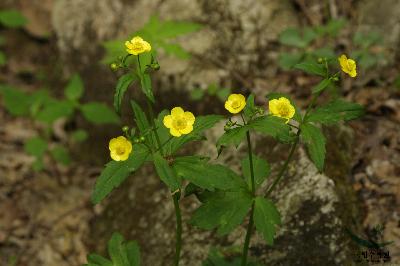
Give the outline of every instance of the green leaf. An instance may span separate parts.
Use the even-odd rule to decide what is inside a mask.
[[[274,238],[276,230],[276,226],[281,224],[281,220],[280,215],[274,204],[269,200],[262,197],[258,197],[255,199],[254,214],[254,221],[256,228],[256,230],[262,234],[264,239],[269,245],[273,245]]]
[[[147,148],[142,145],[134,145],[131,153],[128,159],[124,161],[112,161],[106,164],[106,166],[101,173],[100,177],[96,181],[95,187],[91,197],[93,204],[97,204],[107,196],[113,189],[117,187],[133,172],[140,168],[145,161],[149,154]]]
[[[155,102],[154,96],[153,94],[151,80],[150,75],[145,73],[145,74],[142,75],[141,82],[141,87],[143,92],[149,100],[153,103]]]
[[[114,107],[117,113],[120,114],[121,110],[121,106],[124,95],[130,85],[137,79],[136,75],[131,73],[127,73],[119,78],[118,82],[116,86],[114,97]]]
[[[364,107],[356,103],[349,102],[339,99],[332,101],[325,105],[317,108],[313,111],[307,116],[306,121],[311,122],[316,122],[324,124],[333,124],[343,120],[343,121],[347,121],[355,119],[361,117],[364,113]]]
[[[259,157],[253,154],[252,156],[254,173],[255,187],[258,188],[264,181],[269,175],[271,170],[270,166],[267,161],[266,161]],[[251,188],[251,180],[250,161],[248,156],[241,161],[242,173],[245,178],[249,188]]]
[[[323,65],[321,64],[314,63],[308,62],[304,62],[295,65],[294,68],[297,69],[301,70],[309,74],[319,75],[320,76],[325,77],[326,75],[326,71]]]
[[[146,115],[140,106],[140,105],[135,102],[136,101],[131,100],[131,104],[135,117],[136,126],[137,126],[141,135],[145,137],[147,145],[154,146],[155,141],[153,138],[153,134],[151,128],[152,128],[146,116]]]
[[[162,181],[169,187],[170,191],[174,192],[180,188],[180,181],[175,171],[161,155],[157,153],[153,155],[154,164],[156,169],[156,171]]]
[[[88,134],[85,130],[81,129],[79,129],[77,130],[73,132],[72,131],[71,137],[74,141],[78,142],[82,142],[86,140],[88,138]]]
[[[300,62],[304,55],[303,53],[287,53],[283,52],[279,54],[279,57],[278,62],[280,67],[285,70],[289,70],[294,66]]]
[[[205,94],[203,89],[199,88],[193,88],[190,93],[190,98],[195,101],[201,100],[204,96],[204,94]]]
[[[208,115],[204,116],[196,116],[194,126],[192,132],[186,135],[177,138],[175,137],[169,142],[165,146],[166,154],[171,155],[173,154],[180,148],[185,144],[192,141],[199,140],[203,139],[201,134],[206,130],[212,128],[215,124],[224,118],[223,116],[219,115]],[[162,120],[160,120],[159,127],[165,128],[166,127],[162,124]]]
[[[102,103],[96,102],[88,102],[90,103],[82,104],[81,109],[82,113],[86,120],[95,124],[118,124],[120,121],[119,117],[117,116],[115,112],[106,105]]]
[[[31,103],[29,95],[15,88],[5,85],[0,85],[0,93],[2,94],[3,98],[4,105],[8,112],[15,116],[28,115],[29,113]]]
[[[79,75],[78,74],[74,74],[70,80],[68,84],[65,89],[64,93],[67,99],[72,100],[79,100],[82,96],[84,92],[84,87],[83,82]]]
[[[301,135],[302,139],[306,146],[309,155],[312,160],[319,171],[322,172],[324,167],[325,155],[326,152],[325,147],[326,140],[321,130],[317,127],[309,123],[301,124]]]
[[[291,134],[290,130],[290,126],[286,124],[286,120],[275,116],[267,115],[258,117],[250,122],[248,126],[260,133],[268,135],[284,143],[288,143],[292,142],[294,138],[293,134]]]
[[[325,78],[327,79],[324,79],[318,84],[312,88],[312,92],[313,94],[318,93],[322,91],[330,85],[331,81],[331,79],[329,78]]]
[[[64,147],[60,146],[57,146],[53,148],[50,152],[53,158],[58,162],[64,165],[68,165],[71,163],[71,159],[69,153]]]
[[[122,235],[118,233],[113,233],[112,237],[111,238],[108,243],[108,252],[112,261],[113,265],[114,266],[130,266],[127,255],[126,247],[123,243],[124,239]]]
[[[27,154],[40,158],[43,157],[43,156],[47,149],[48,143],[47,145],[47,141],[39,137],[34,137],[32,138],[27,140],[24,145],[24,149]]]
[[[173,167],[178,175],[183,178],[188,180],[194,184],[202,188],[212,191],[215,189],[220,189],[225,190],[234,188],[237,183],[236,180],[241,179],[233,171],[226,167],[222,165],[214,164],[209,164],[206,159],[198,156],[188,156],[184,157],[177,157],[173,163]]]
[[[95,265],[106,266],[113,266],[113,263],[109,260],[97,254],[93,253],[87,256],[87,262]]]
[[[164,50],[167,54],[175,56],[178,58],[188,60],[186,59],[190,59],[190,53],[189,53],[180,45],[175,43],[171,43],[163,42],[164,43],[160,44],[160,47],[164,49]]]
[[[168,21],[162,21],[160,24],[159,28],[157,30],[157,37],[160,38],[173,38],[200,30],[203,26],[200,24],[190,22]]]
[[[6,64],[7,60],[6,56],[5,55],[1,50],[0,52],[0,66],[2,66]]]
[[[129,264],[131,266],[140,266],[140,250],[139,246],[136,241],[131,241],[126,244],[126,250],[128,258]]]
[[[19,11],[15,10],[1,10],[0,13],[0,23],[7,27],[14,28],[20,27],[24,26],[27,22],[27,20]]]
[[[125,40],[110,40],[112,41],[107,41],[102,43],[102,45],[105,50],[105,54],[101,61],[101,63],[106,64],[110,64],[114,62],[115,62],[115,60],[121,56],[125,56],[127,52],[126,52],[124,44]]]
[[[289,28],[285,30],[279,35],[279,41],[281,44],[302,48],[306,47],[308,43],[301,37],[299,29],[293,28]]]
[[[241,126],[229,130],[224,133],[217,141],[216,145],[218,150],[219,150],[223,147],[233,145],[237,148],[242,141],[245,137],[247,131],[251,128],[248,126]]]
[[[250,94],[247,99],[246,101],[246,105],[244,109],[243,108],[243,112],[247,120],[250,120],[255,114],[255,113],[254,95]]]
[[[225,101],[231,93],[231,89],[229,88],[219,88],[221,89],[217,90],[216,94],[219,100],[223,102],[225,102]]]
[[[250,208],[253,201],[251,195],[246,191],[239,190],[241,191],[228,191],[215,193],[207,199],[207,201],[196,210],[190,222],[194,225],[202,229],[211,230],[218,227],[218,234],[223,235],[230,232],[243,222],[244,219]]]
[[[36,119],[42,122],[46,123],[51,124],[58,119],[64,117],[68,117],[72,115],[74,111],[74,106],[71,102],[60,100],[62,101],[55,100],[51,100],[51,101],[44,103],[44,107],[36,114]]]

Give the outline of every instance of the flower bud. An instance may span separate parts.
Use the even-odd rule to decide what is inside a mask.
[[[145,137],[141,136],[139,139],[139,142],[144,142],[145,141]]]
[[[226,125],[224,127],[224,131],[228,131],[232,128],[230,126]]]
[[[319,57],[321,58],[318,58],[318,63],[323,63],[323,58]]]
[[[110,68],[113,72],[114,71],[118,70],[119,66],[117,63],[112,63],[110,64]]]
[[[129,131],[129,127],[127,126],[123,126],[122,129],[123,132],[126,133]]]

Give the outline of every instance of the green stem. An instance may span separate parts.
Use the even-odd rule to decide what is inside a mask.
[[[253,222],[254,206],[254,202],[253,202],[250,213],[250,217],[249,222],[247,229],[244,246],[243,247],[243,252],[242,257],[241,266],[246,266],[247,262],[248,250],[249,250],[250,240],[252,234],[254,221]]]
[[[253,220],[254,206],[254,201],[250,212],[250,216],[249,223],[247,229],[244,246],[243,247],[243,251],[241,265],[244,266],[247,264],[247,259],[250,242],[254,224]],[[252,194],[254,198],[255,196],[255,187],[254,172],[254,168],[252,154],[252,149],[251,142],[250,133],[248,130],[246,133],[248,149],[250,168],[251,180],[251,184]],[[243,120],[245,119],[242,116]]]
[[[181,211],[179,205],[179,198],[180,192],[173,194],[173,198],[175,210],[176,222],[176,240],[175,251],[174,266],[178,266],[179,265],[181,249],[182,245],[182,222]]]

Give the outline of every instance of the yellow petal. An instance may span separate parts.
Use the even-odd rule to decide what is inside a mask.
[[[175,107],[171,110],[171,114],[174,118],[174,116],[179,116],[184,115],[184,110],[180,107]]]
[[[193,131],[193,125],[189,125],[183,129],[180,130],[180,133],[183,134],[188,134]]]
[[[184,113],[184,117],[187,122],[189,125],[193,125],[195,121],[195,115],[194,117],[193,113],[187,111],[187,112]]]
[[[143,42],[143,39],[141,38],[142,37],[136,36],[132,38],[131,43],[139,42]]]
[[[171,128],[172,126],[172,124],[173,120],[171,115],[166,115],[163,120],[163,123],[166,128]]]
[[[278,103],[279,103],[277,99],[273,99],[269,101],[269,109],[270,113],[274,114],[274,115],[278,113],[279,113],[277,109],[277,107]]]
[[[119,156],[119,160],[122,161],[124,161],[128,159],[130,154],[129,152],[127,152],[123,153],[123,154]]]
[[[294,106],[290,104],[289,108],[290,110],[288,116],[288,118],[293,118],[294,114],[295,114],[295,110]]]
[[[172,136],[179,137],[181,136],[181,133],[176,129],[172,127],[170,130],[170,133]]]
[[[120,161],[120,156],[114,151],[110,151],[110,157],[115,161]]]

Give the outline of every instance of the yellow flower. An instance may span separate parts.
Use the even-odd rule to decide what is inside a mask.
[[[357,74],[356,69],[356,62],[352,59],[348,59],[346,55],[343,54],[338,58],[342,71],[346,73],[351,77],[355,78]]]
[[[287,119],[286,123],[288,123],[290,119],[294,116],[295,112],[295,108],[293,107],[288,99],[284,97],[280,97],[279,99],[273,99],[269,101],[269,108],[270,112],[272,115]]]
[[[144,41],[141,37],[135,36],[131,41],[127,41],[125,42],[126,50],[129,54],[137,55],[142,53],[151,51],[151,46],[148,42]]]
[[[240,112],[244,108],[246,104],[246,100],[244,96],[241,94],[230,94],[225,104],[225,109],[226,109],[231,113],[236,114]]]
[[[132,145],[130,141],[128,140],[123,136],[120,136],[116,138],[112,138],[109,143],[109,147],[110,153],[111,158],[116,161],[123,161],[127,160],[132,150]]]
[[[190,112],[186,111],[186,112],[180,107],[176,107],[171,110],[171,114],[164,117],[163,122],[166,128],[170,129],[170,133],[171,135],[176,137],[180,137],[181,135],[188,134],[193,131],[193,125],[195,121],[195,116]]]

